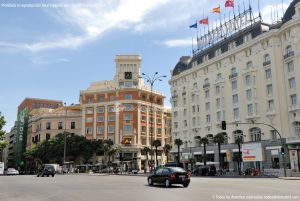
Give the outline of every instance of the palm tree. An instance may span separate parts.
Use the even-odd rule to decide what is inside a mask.
[[[148,147],[144,147],[142,150],[146,155],[145,171],[146,172],[147,172],[149,164],[148,165],[149,158],[148,157],[148,153],[150,153],[151,149]]]
[[[213,137],[213,142],[217,144],[218,146],[219,162],[219,168],[221,174],[221,170],[223,166],[222,167],[221,152],[221,144],[224,144],[225,142],[225,138],[224,133],[219,133]]]
[[[183,143],[183,141],[182,140],[178,138],[179,139],[175,139],[174,144],[175,142],[175,146],[176,144],[178,148],[178,153],[177,164],[178,168],[180,164],[180,147]]]
[[[203,144],[204,148],[203,155],[204,165],[206,165],[206,159],[207,161],[206,154],[206,147],[209,142],[209,139],[207,137],[203,137],[203,139],[202,137],[200,143]]]
[[[156,147],[155,148],[155,152],[156,162],[156,166],[158,166],[158,161],[157,157],[158,153],[158,147],[162,146],[161,145],[161,141],[159,140],[154,140],[152,144],[152,146]]]
[[[172,145],[170,144],[165,144],[164,148],[163,146],[164,154],[165,152],[167,159],[167,163],[169,159],[169,154],[172,148]]]

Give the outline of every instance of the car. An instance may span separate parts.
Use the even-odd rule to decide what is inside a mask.
[[[202,165],[200,166],[196,166],[198,167],[194,168],[193,173],[194,175],[199,176],[215,176],[216,174],[216,169],[215,165],[205,165],[207,166]]]
[[[163,166],[168,167],[178,167],[184,168],[184,164],[181,162],[180,161],[179,166],[178,166],[177,162],[168,162]]]
[[[152,186],[157,183],[160,184],[164,184],[167,188],[172,186],[172,184],[182,184],[184,188],[185,187],[188,187],[190,183],[190,173],[186,171],[182,168],[178,167],[163,167],[165,168],[161,168],[156,171],[147,178],[148,184],[150,186]]]
[[[49,177],[51,175],[53,178],[56,172],[55,169],[53,165],[45,164],[41,166],[38,170],[37,177],[41,176],[42,177],[46,176]]]
[[[14,168],[8,168],[6,172],[7,175],[19,175],[19,171]]]

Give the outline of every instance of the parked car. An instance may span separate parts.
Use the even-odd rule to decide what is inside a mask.
[[[55,173],[55,169],[53,165],[45,164],[41,166],[38,170],[37,177],[41,176],[42,177],[46,176],[49,177],[51,175],[53,178],[56,172]]]
[[[6,172],[7,175],[19,175],[19,171],[14,168],[8,168]]]
[[[203,166],[198,166],[194,168],[193,173],[194,175],[201,176],[215,176],[216,174],[216,169],[215,165],[205,165],[207,166],[201,165]]]
[[[185,187],[188,187],[190,183],[190,173],[189,173],[182,168],[178,167],[165,167],[159,169],[148,177],[147,182],[148,180],[148,185],[152,186],[152,185],[157,183],[162,184],[164,184],[167,188],[171,186],[173,184],[181,184]]]

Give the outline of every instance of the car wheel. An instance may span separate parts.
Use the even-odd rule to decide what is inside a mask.
[[[54,177],[54,174],[52,174],[52,177]]]
[[[49,174],[46,176],[49,177]]]
[[[44,177],[44,174],[42,174],[41,177]]]
[[[38,177],[41,175],[37,174],[37,178]]]
[[[171,184],[168,178],[167,180],[166,178],[165,183],[165,187],[168,188],[172,185]]]
[[[183,187],[185,187],[185,188],[189,186],[189,183],[185,183],[184,182]]]
[[[153,182],[151,178],[148,178],[148,185],[151,186],[153,185]]]

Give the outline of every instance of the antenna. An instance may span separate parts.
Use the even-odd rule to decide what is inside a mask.
[[[276,2],[276,9],[277,19],[277,23],[279,20],[278,9],[277,4]]]
[[[273,24],[273,8],[272,10],[273,6],[272,4],[271,9],[271,24]]]
[[[260,0],[258,0],[258,5],[259,15],[260,21],[262,17],[261,15],[260,4]]]

